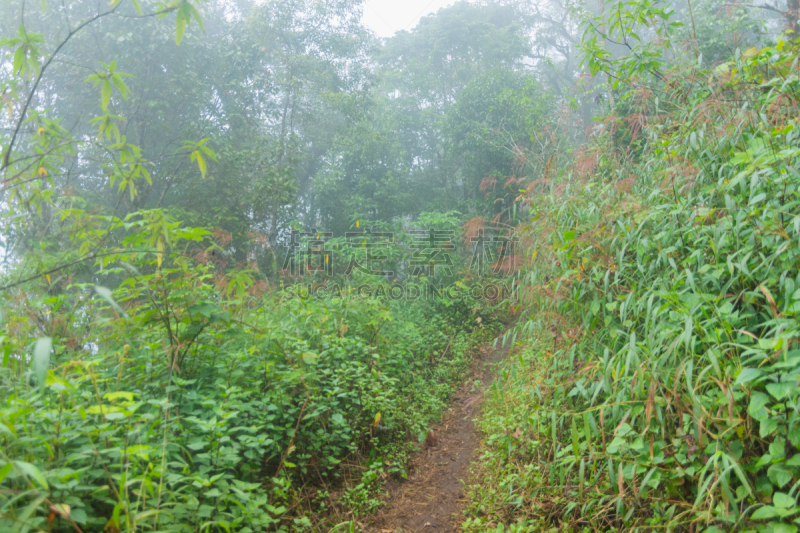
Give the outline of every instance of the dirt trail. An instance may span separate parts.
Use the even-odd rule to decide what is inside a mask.
[[[484,388],[494,377],[497,363],[503,360],[509,347],[493,349],[491,344],[482,348],[467,380],[455,394],[450,410],[446,412],[444,421],[434,429],[425,444],[412,458],[408,478],[401,483],[392,481],[386,486],[390,494],[386,504],[364,529],[368,533],[450,533],[458,530],[463,518],[461,511],[466,502],[463,487],[468,478],[470,464],[477,459],[480,435],[473,422],[480,409],[483,390],[474,390],[474,381],[479,378]]]

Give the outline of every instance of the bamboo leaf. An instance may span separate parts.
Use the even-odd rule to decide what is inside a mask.
[[[186,27],[186,20],[181,10],[178,10],[176,14],[175,39],[177,45],[180,45],[183,39]]]

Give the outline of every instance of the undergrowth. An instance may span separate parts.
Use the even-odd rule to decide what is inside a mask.
[[[508,340],[526,345],[509,359],[489,392],[482,423],[487,434],[477,483],[471,487],[466,531],[753,531],[795,533],[800,522],[797,498],[800,485],[800,329],[797,318],[800,307],[800,152],[797,129],[800,88],[797,44],[781,40],[774,46],[749,50],[710,70],[701,70],[696,62],[662,70],[661,83],[651,90],[636,76],[629,76],[622,99],[590,145],[574,153],[574,164],[530,201],[529,260],[523,288],[530,318]],[[625,128],[633,140],[620,146],[619,128]]]
[[[285,531],[326,530],[326,525],[375,510],[380,480],[402,476],[409,451],[445,407],[449,395],[468,367],[472,350],[497,330],[489,306],[459,302],[402,302],[373,297],[324,300],[292,298],[281,292],[227,299],[218,289],[211,269],[178,258],[174,267],[129,276],[116,291],[99,296],[94,287],[70,286],[56,295],[36,294],[31,288],[8,299],[2,341],[5,355],[0,374],[0,530],[99,531]],[[60,320],[55,337],[29,344],[40,321]],[[49,356],[49,371],[18,356],[32,347],[34,361]]]

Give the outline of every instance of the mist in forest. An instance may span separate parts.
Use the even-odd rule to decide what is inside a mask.
[[[800,468],[800,273],[800,114],[800,0],[461,0],[435,10],[433,1],[403,5],[411,18],[382,21],[393,33],[364,24],[388,13],[360,0],[1,0],[0,22],[0,531],[246,533],[453,531],[511,533],[630,531],[797,533]]]
[[[205,1],[185,22],[179,47],[173,25],[156,16],[137,18],[135,4],[117,3],[112,13],[77,31],[78,25],[105,11],[103,2],[75,1],[43,7],[36,2],[5,1],[0,35],[13,39],[23,21],[26,31],[44,36],[36,46],[48,51],[63,43],[28,104],[28,112],[45,111],[82,144],[79,156],[67,155],[53,182],[53,194],[64,199],[76,194],[93,207],[122,217],[145,208],[164,209],[190,225],[216,228],[232,236],[228,248],[236,259],[254,258],[264,270],[272,269],[274,248],[286,245],[292,226],[313,227],[342,234],[357,217],[385,221],[435,211],[497,216],[514,202],[514,192],[486,195],[487,181],[537,176],[554,153],[580,145],[597,125],[592,119],[615,103],[603,75],[587,77],[578,46],[590,18],[604,12],[603,2],[461,1],[421,18],[413,28],[382,40],[362,24],[364,5],[357,1],[250,2],[245,0]],[[113,132],[138,149],[149,178],[136,183],[135,197],[108,185],[105,154],[109,130],[98,135],[97,117],[104,111],[91,76],[112,63],[125,89],[111,83],[109,113],[120,118]],[[729,15],[736,32],[720,33],[727,7],[721,2],[707,1],[696,6],[695,31],[705,64],[714,64],[738,46],[768,38],[756,17],[769,12],[752,8]],[[177,156],[187,139],[206,139],[217,158],[203,171]],[[31,233],[56,231],[44,221],[40,226],[5,235],[10,249],[21,251]],[[6,97],[3,131],[13,132],[21,102]],[[674,39],[675,55],[694,38],[685,23]],[[28,142],[34,128],[27,121],[18,132],[17,146]],[[623,55],[626,46],[608,40],[608,52]],[[673,5],[684,24],[686,4]],[[7,73],[14,69],[10,55],[3,67]]]

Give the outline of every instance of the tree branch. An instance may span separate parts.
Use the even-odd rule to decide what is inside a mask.
[[[0,292],[8,289],[13,288],[46,275],[54,273],[81,262],[105,256],[126,253],[159,253],[159,250],[138,250],[134,251],[128,250],[119,250],[117,251],[94,254],[68,262],[48,270],[40,272],[36,274],[1,287],[0,288]]]
[[[3,163],[0,166],[0,170],[4,170],[8,167],[11,153],[15,142],[25,118],[27,111],[36,92],[39,84],[46,70],[60,51],[72,37],[88,25],[97,20],[115,12],[122,3],[118,3],[114,8],[106,12],[100,13],[93,17],[85,21],[69,33],[50,56],[41,69],[28,96],[3,159]]]

